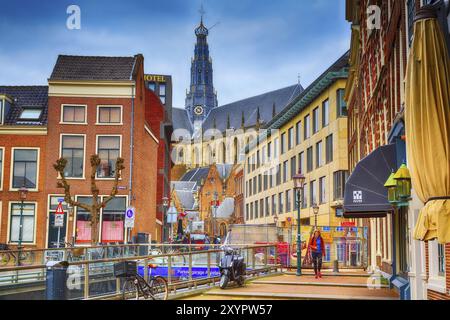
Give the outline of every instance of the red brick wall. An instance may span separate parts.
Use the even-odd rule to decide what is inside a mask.
[[[45,189],[46,184],[45,177],[46,166],[45,164],[47,159],[46,154],[46,135],[6,135],[0,134],[0,147],[4,147],[2,176],[3,174],[3,187],[0,193],[1,211],[0,220],[0,243],[7,243],[9,239],[7,239],[9,214],[9,201],[19,202],[19,195],[17,191],[9,191],[12,177],[11,172],[12,147],[27,147],[40,148],[39,160],[38,183],[38,192],[28,192],[27,201],[33,202],[37,202],[36,223],[36,246],[23,244],[28,247],[41,247],[45,245],[46,233],[46,207],[47,199]]]
[[[445,259],[446,281],[446,289],[447,293],[446,294],[438,292],[431,290],[427,290],[427,299],[432,300],[450,300],[450,273],[448,272],[450,269],[450,244],[446,244],[445,247]],[[425,245],[426,272],[427,276],[429,276],[429,250],[428,241]]]

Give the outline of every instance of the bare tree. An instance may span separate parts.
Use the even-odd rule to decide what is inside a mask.
[[[99,155],[92,155],[90,159],[91,169],[90,181],[91,185],[92,203],[91,205],[85,204],[74,200],[71,195],[70,186],[65,178],[64,171],[67,164],[67,160],[63,158],[58,159],[53,166],[59,175],[57,185],[58,188],[64,189],[64,198],[65,202],[73,207],[78,207],[90,212],[91,234],[91,244],[95,246],[98,242],[98,226],[100,214],[100,209],[105,207],[118,193],[118,185],[121,175],[121,171],[125,169],[124,164],[124,158],[117,158],[116,163],[114,182],[110,195],[102,201],[99,201],[99,190],[96,183],[96,174],[101,162]]]

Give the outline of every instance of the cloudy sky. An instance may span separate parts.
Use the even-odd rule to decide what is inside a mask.
[[[144,53],[146,73],[172,74],[174,85],[174,107],[184,107],[185,90],[189,85],[190,62],[194,49],[195,37],[193,31],[199,22],[199,10],[202,0],[134,0],[120,1],[98,0],[0,0],[0,85],[46,84],[58,54],[124,56]],[[209,42],[214,70],[214,82],[220,105],[294,84],[301,73],[301,83],[306,87],[332,63],[348,49],[350,41],[350,27],[345,20],[345,0],[204,0],[205,23],[208,27],[218,24],[210,31]],[[80,5],[81,11],[81,30],[70,30],[66,29],[67,7],[72,4]]]

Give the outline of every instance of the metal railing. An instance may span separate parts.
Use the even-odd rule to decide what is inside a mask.
[[[69,261],[69,266],[67,270],[67,299],[113,299],[121,296],[122,280],[115,278],[113,272],[114,264],[121,261],[134,260],[138,261],[138,271],[147,280],[150,276],[161,275],[168,280],[170,293],[174,294],[183,289],[195,289],[202,285],[213,285],[219,281],[219,265],[221,256],[224,252],[216,246],[210,245],[208,251],[198,251],[198,245],[165,245],[145,244],[143,245],[122,245],[113,247],[120,248],[126,248],[135,247],[144,251],[148,249],[151,254],[147,253],[140,255],[138,250],[131,253],[125,250],[125,254],[117,252],[116,257],[97,256],[97,259],[89,260]],[[15,286],[26,285],[32,283],[41,288],[45,283],[47,272],[46,263],[29,265],[0,267],[0,294],[14,293]],[[277,249],[275,245],[259,245],[255,246],[243,245],[232,245],[239,249],[246,263],[248,275],[254,274],[267,273],[278,270],[280,266],[276,264],[277,258]],[[98,247],[83,248],[88,257],[88,250],[101,248],[106,249],[114,246]],[[148,264],[157,264],[157,269],[147,269]],[[41,249],[33,251],[43,252]]]

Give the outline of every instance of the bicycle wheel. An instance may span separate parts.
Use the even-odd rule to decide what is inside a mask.
[[[35,255],[34,252],[28,252],[24,251],[20,253],[20,264],[23,265],[27,266],[28,265],[32,265],[34,262]]]
[[[167,300],[168,298],[169,291],[168,287],[168,283],[166,279],[160,276],[156,276],[158,277],[153,278],[150,285],[151,293],[153,300]]]
[[[138,290],[134,279],[130,278],[127,279],[126,278],[124,284],[123,282],[122,291],[122,300],[129,300],[134,299],[138,300]]]
[[[0,265],[3,266],[7,266],[10,261],[11,257],[9,253],[5,252],[4,253],[0,253]]]

